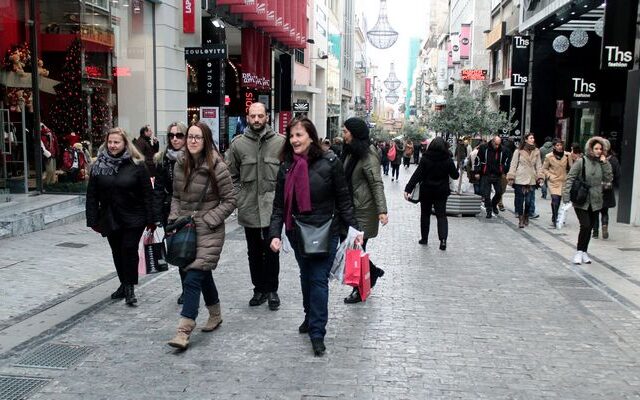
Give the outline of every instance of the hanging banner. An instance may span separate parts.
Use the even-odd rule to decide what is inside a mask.
[[[511,86],[516,87],[524,87],[528,85],[529,69],[529,58],[531,41],[529,36],[519,36],[517,35],[512,37],[512,52],[511,75]]]
[[[461,30],[459,39],[460,41],[460,59],[469,59],[471,50],[471,24],[461,24]]]
[[[638,7],[638,1],[618,0],[607,0],[605,4],[605,11],[601,55],[601,69],[606,70],[628,70],[633,68],[633,63],[635,46],[636,28],[636,22]]]
[[[279,132],[284,134],[284,133],[292,118],[292,112],[290,111],[280,111],[279,114]]]
[[[438,50],[438,54],[437,77],[437,86],[439,90],[445,90],[447,87],[447,53],[443,50]]]
[[[460,47],[460,37],[458,33],[452,33],[451,36],[451,42],[452,60],[453,64],[457,64],[460,63],[461,56]]]
[[[371,111],[371,83],[371,78],[366,77],[368,78],[365,78],[365,103],[366,111]]]
[[[450,37],[447,41],[447,66],[448,68],[452,68],[453,67],[452,48],[452,43]]]
[[[256,41],[257,31],[251,28],[243,28],[241,32],[241,49],[242,53],[241,57],[242,71],[242,87],[254,89],[257,87],[257,82],[258,78],[257,73],[257,66],[258,60],[257,47],[258,43]]]
[[[183,0],[183,33],[195,33],[195,9],[194,4],[195,0]]]

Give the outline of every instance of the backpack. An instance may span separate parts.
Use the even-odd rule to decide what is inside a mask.
[[[389,161],[394,161],[396,157],[396,146],[394,145],[392,145],[388,151],[387,153],[387,157]]]

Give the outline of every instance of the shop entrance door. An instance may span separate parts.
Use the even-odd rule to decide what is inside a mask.
[[[583,147],[590,138],[599,134],[600,130],[600,120],[601,108],[599,102],[576,101],[571,103],[572,123],[573,138],[572,141],[577,142]]]

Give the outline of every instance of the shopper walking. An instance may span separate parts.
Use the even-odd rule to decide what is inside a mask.
[[[405,143],[404,147],[403,158],[403,164],[405,168],[409,168],[411,160],[413,156],[414,152],[414,146],[412,141],[408,139]]]
[[[552,152],[554,147],[554,143],[551,137],[545,137],[543,145],[539,148],[540,152],[541,160],[544,164],[545,157]],[[547,183],[545,178],[540,186],[541,192],[541,197],[546,200],[547,196]]]
[[[178,158],[184,156],[187,130],[187,126],[183,123],[179,122],[172,122],[167,129],[167,135],[168,143],[165,150],[156,154],[154,158],[156,169],[156,175],[154,183],[154,202],[155,212],[160,215],[162,224],[166,227],[171,207],[173,192],[174,168]],[[184,280],[186,273],[185,269],[178,268],[182,286],[184,284]],[[183,304],[183,290],[177,301],[178,304]]]
[[[446,207],[447,199],[450,194],[449,179],[459,179],[459,173],[448,149],[447,144],[442,137],[436,137],[430,143],[417,168],[411,177],[404,190],[404,196],[407,200],[417,184],[420,183],[420,192],[421,216],[420,221],[421,235],[420,244],[427,245],[430,226],[431,209],[434,209],[437,220],[438,236],[440,243],[440,250],[446,250],[448,235],[448,222],[446,214]]]
[[[378,144],[378,149],[380,157],[380,161],[384,175],[387,176],[389,172],[389,166],[390,162],[387,154],[388,152],[389,147],[387,143],[383,141]]]
[[[257,102],[250,105],[247,117],[248,125],[243,134],[234,138],[226,154],[226,158],[232,178],[238,192],[238,224],[244,227],[248,251],[248,258],[253,290],[253,295],[249,302],[249,306],[258,306],[268,301],[269,310],[277,310],[281,303],[278,295],[279,275],[279,255],[269,250],[269,228],[278,171],[280,164],[279,156],[284,142],[284,137],[274,132],[267,122],[268,115],[264,104]]]
[[[573,264],[592,263],[588,254],[588,247],[593,227],[603,205],[603,186],[611,183],[613,179],[613,174],[611,166],[603,152],[604,146],[604,139],[596,136],[589,139],[585,147],[585,156],[575,161],[568,174],[563,190],[563,201],[569,202],[572,185],[576,179],[581,179],[589,186],[587,199],[582,203],[572,202],[580,225],[576,251],[573,260]]]
[[[126,305],[132,306],[138,303],[133,286],[138,284],[138,245],[145,227],[153,232],[160,221],[160,215],[154,215],[153,196],[150,176],[145,165],[143,156],[128,139],[126,133],[120,128],[112,128],[108,132],[104,143],[98,151],[98,157],[91,169],[86,198],[86,215],[87,225],[107,239],[111,248],[113,259],[120,283],[119,287],[111,296],[112,300],[125,298]]]
[[[215,145],[210,128],[204,122],[197,122],[188,129],[186,152],[183,157],[179,158],[175,166],[171,210],[168,220],[170,224],[181,218],[193,215],[196,231],[196,258],[192,263],[184,267],[186,274],[183,286],[184,290],[184,301],[176,335],[167,343],[173,347],[184,349],[188,347],[191,334],[195,327],[201,293],[210,316],[201,330],[207,332],[212,331],[218,327],[222,321],[218,292],[211,272],[216,269],[225,240],[225,219],[232,213],[237,205],[230,173]]]
[[[312,348],[316,356],[322,356],[326,349],[324,342],[328,317],[328,277],[334,259],[339,238],[339,225],[358,227],[341,161],[331,152],[322,152],[315,126],[308,118],[302,117],[291,122],[287,129],[286,140],[282,154],[283,164],[279,169],[276,193],[270,227],[271,250],[278,253],[281,248],[281,234],[284,223],[287,236],[292,245],[299,268],[305,317],[299,328],[299,333],[308,333],[311,340]],[[304,254],[301,234],[294,227],[294,221],[298,221],[312,227],[320,227],[330,222],[328,254],[324,256],[308,256]],[[355,241],[362,245],[362,235]]]
[[[379,224],[386,225],[388,221],[386,199],[384,193],[384,187],[380,173],[378,154],[375,147],[370,145],[369,128],[364,120],[357,118],[349,118],[344,122],[343,133],[345,145],[342,159],[345,171],[345,176],[354,205],[355,217],[360,228],[364,233],[363,249],[366,250],[368,241],[377,236]],[[371,288],[375,287],[378,279],[384,275],[385,271],[374,264],[370,258],[370,268]],[[357,287],[343,301],[348,304],[361,302],[361,297]]]
[[[509,153],[502,146],[501,138],[495,135],[490,142],[481,146],[478,151],[474,168],[476,182],[479,179],[486,212],[486,218],[490,218],[494,215],[498,216],[499,212],[498,205],[503,195],[501,179],[509,169],[510,163]],[[495,193],[493,198],[491,198],[492,187]]]
[[[559,139],[553,139],[553,151],[547,155],[544,160],[542,170],[546,180],[551,196],[551,206],[552,212],[551,227],[556,227],[556,224],[564,185],[567,178],[567,174],[573,163],[570,153],[564,151],[564,143]]]
[[[595,221],[592,233],[592,238],[598,238],[599,234],[599,223],[601,218],[602,224],[602,239],[609,239],[609,209],[616,207],[615,188],[618,183],[620,172],[620,164],[608,140],[603,138],[604,148],[603,152],[612,168],[613,180],[611,184],[607,183],[603,184],[603,205],[600,211],[599,216]]]
[[[402,160],[402,156],[404,149],[399,141],[391,140],[390,143],[390,151],[393,155],[389,155],[389,157],[391,168],[391,181],[399,181],[399,171]]]
[[[154,156],[159,150],[159,143],[153,131],[149,125],[145,125],[140,130],[140,135],[133,142],[136,147],[144,157],[150,176],[155,178],[156,174],[156,169],[154,160]]]
[[[515,197],[515,212],[519,219],[519,227],[523,228],[529,224],[529,219],[533,214],[533,202],[535,199],[535,190],[536,186],[540,185],[543,179],[542,164],[539,151],[535,145],[535,138],[533,133],[528,133],[525,137],[523,142],[518,150],[514,153],[507,176],[509,184],[513,186]]]

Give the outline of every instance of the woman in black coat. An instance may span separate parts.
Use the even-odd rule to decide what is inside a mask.
[[[160,218],[154,216],[153,195],[150,178],[143,157],[128,139],[125,132],[120,128],[109,129],[105,142],[98,151],[98,157],[91,170],[86,199],[86,215],[87,225],[107,238],[112,251],[115,266],[121,285],[111,296],[112,300],[125,298],[127,305],[134,305],[137,301],[133,288],[138,282],[138,245],[144,229],[154,230]]]
[[[299,333],[308,333],[315,356],[322,356],[325,351],[324,339],[328,317],[328,278],[337,248],[340,225],[358,227],[349,191],[341,162],[333,152],[324,152],[321,148],[315,125],[307,118],[294,119],[289,125],[282,154],[283,162],[278,173],[269,233],[272,251],[277,252],[281,249],[281,231],[285,224],[286,236],[291,242],[299,266],[305,318],[299,329]],[[328,254],[325,256],[306,256],[302,251],[304,244],[294,228],[294,220],[315,227],[330,224]],[[361,245],[363,241],[362,235],[357,238],[356,243]]]
[[[168,144],[164,152],[160,152],[155,155],[154,159],[156,166],[156,175],[154,183],[154,207],[156,215],[160,215],[163,226],[167,226],[167,221],[170,211],[173,192],[174,169],[177,159],[184,154],[185,146],[186,142],[187,126],[180,122],[173,122],[168,126],[167,131]],[[182,285],[187,272],[178,268]],[[183,304],[183,294],[182,292],[177,301],[178,304]]]
[[[454,163],[445,141],[442,137],[435,137],[430,143],[416,170],[405,187],[404,199],[408,199],[416,184],[420,183],[421,224],[421,238],[418,243],[427,245],[430,225],[431,208],[434,207],[438,225],[438,234],[440,242],[440,250],[446,250],[446,243],[448,235],[448,223],[446,215],[446,207],[447,199],[450,194],[449,179],[459,179],[459,173]]]

